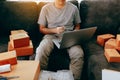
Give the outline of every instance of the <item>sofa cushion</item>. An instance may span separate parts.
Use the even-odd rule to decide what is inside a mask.
[[[81,46],[83,46],[83,49],[85,54],[85,58],[89,58],[89,56],[103,53],[103,50],[105,48],[101,46],[97,43],[96,38],[91,39],[89,42],[87,42]]]
[[[84,28],[96,26],[98,27],[96,34],[100,34],[109,33],[116,34],[116,32],[118,28],[120,25],[119,20],[120,22],[120,12],[119,8],[120,10],[120,5],[118,3],[120,2],[119,0],[103,1],[99,0],[95,1],[93,0],[91,1],[82,1],[80,4],[80,13],[82,22],[81,24],[81,28]]]
[[[88,76],[89,80],[102,80],[102,69],[108,69],[120,71],[120,66],[119,68],[120,64],[120,63],[116,63],[118,62],[114,63],[116,62],[110,63],[109,63],[104,55],[105,54],[100,54],[96,55],[92,55],[89,59],[88,70]]]

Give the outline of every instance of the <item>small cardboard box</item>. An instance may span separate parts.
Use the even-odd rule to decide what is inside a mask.
[[[105,34],[101,35],[98,35],[97,38],[97,43],[102,46],[104,46],[105,42],[109,39],[111,38],[115,38],[115,36],[111,34]]]
[[[109,62],[120,62],[120,55],[116,49],[105,49],[105,53],[104,54],[108,61]]]
[[[22,30],[13,30],[11,31],[11,35],[16,34],[22,33],[26,33],[27,35],[27,32],[26,31],[21,29]]]
[[[120,54],[120,47],[116,47],[116,49]]]
[[[33,53],[33,45],[31,40],[29,41],[30,43],[30,45],[28,46],[16,48],[13,48],[12,44],[10,43],[12,42],[8,42],[8,51],[16,50],[17,57],[18,56],[26,56],[34,54]]]
[[[117,47],[120,47],[120,34],[117,34],[116,40],[117,42]]]
[[[12,70],[12,71],[8,73],[4,73],[0,75],[3,76],[7,76],[5,77],[15,76],[19,76],[19,78],[11,79],[12,80],[39,80],[40,69],[40,65],[39,61],[29,61],[31,60],[27,61],[21,60],[23,61],[18,61],[18,64],[14,65],[11,66]]]
[[[10,40],[12,44],[13,47],[16,48],[27,46],[31,45],[29,43],[30,38],[29,37],[26,33],[22,33],[18,34],[10,35]]]
[[[0,65],[9,64],[13,65],[16,64],[17,64],[17,60],[16,51],[8,51],[10,52],[6,52],[0,53]]]
[[[109,40],[105,42],[105,49],[116,49],[116,39],[109,39]]]

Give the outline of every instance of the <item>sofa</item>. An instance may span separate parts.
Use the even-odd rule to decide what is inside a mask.
[[[102,76],[101,73],[102,69],[106,68],[109,69],[120,70],[119,66],[120,64],[118,63],[108,63],[104,55],[104,48],[98,44],[97,45],[96,39],[98,35],[103,34],[109,33],[115,35],[119,33],[120,33],[120,22],[119,24],[120,18],[120,10],[119,12],[120,6],[120,1],[118,0],[85,0],[79,3],[77,2],[79,1],[70,1],[74,4],[79,8],[81,21],[81,29],[86,28],[97,26],[97,29],[94,35],[91,39],[91,40],[83,44],[81,44],[83,48],[84,52],[84,63],[82,75],[81,80],[102,80]],[[42,7],[47,3],[45,2],[36,3],[34,2],[26,2],[6,1],[0,1],[0,53],[2,52],[6,52],[7,50],[10,32],[12,30],[16,30],[23,29],[28,32],[28,36],[29,35],[34,47],[34,51],[33,55],[29,56],[24,56],[18,57],[18,60],[34,60],[36,47],[38,46],[44,35],[39,31],[39,26],[37,23],[38,17]],[[51,54],[50,57],[48,70],[54,71],[64,69],[69,69],[69,63],[70,61],[69,56],[65,50],[58,50],[56,47]],[[60,54],[57,53],[59,52]]]
[[[85,28],[95,26],[97,26],[97,30],[92,39],[88,42],[84,44],[83,43],[83,47],[85,54],[85,62],[83,72],[83,76],[82,80],[102,80],[102,69],[107,69],[118,70],[119,72],[120,68],[119,67],[120,63],[109,63],[104,55],[104,47],[100,46],[97,42],[97,36],[103,34],[107,34],[107,33],[115,35],[120,33],[120,22],[119,24],[120,18],[120,7],[119,0],[85,0],[80,3],[80,11],[82,23],[81,24],[81,28]]]

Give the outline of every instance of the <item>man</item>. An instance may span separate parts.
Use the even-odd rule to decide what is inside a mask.
[[[36,50],[36,55],[35,60],[39,60],[40,61],[41,69],[47,69],[48,61],[49,59],[48,58],[51,52],[54,48],[54,43],[53,45],[52,39],[56,37],[54,36],[61,34],[65,31],[78,30],[80,29],[80,21],[81,23],[78,9],[76,6],[69,2],[66,2],[66,0],[56,0],[52,3],[49,3],[45,5],[42,9],[38,20],[38,24],[40,24],[40,27],[39,28],[42,33],[46,35],[44,37],[40,44]],[[73,73],[75,80],[79,80],[80,79],[83,63],[84,62],[83,59],[84,54],[82,49],[80,45],[75,45],[77,46],[73,46],[67,49],[69,55],[71,60],[70,63],[70,69]]]

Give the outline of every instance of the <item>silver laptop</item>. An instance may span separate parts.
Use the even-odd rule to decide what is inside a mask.
[[[71,31],[63,33],[62,38],[60,37],[61,38],[57,37],[56,39],[53,39],[54,44],[58,47],[58,49],[68,48],[75,45],[78,45],[87,41],[91,39],[91,38],[94,34],[97,28],[98,27],[93,27],[89,28],[82,29],[75,31]]]

